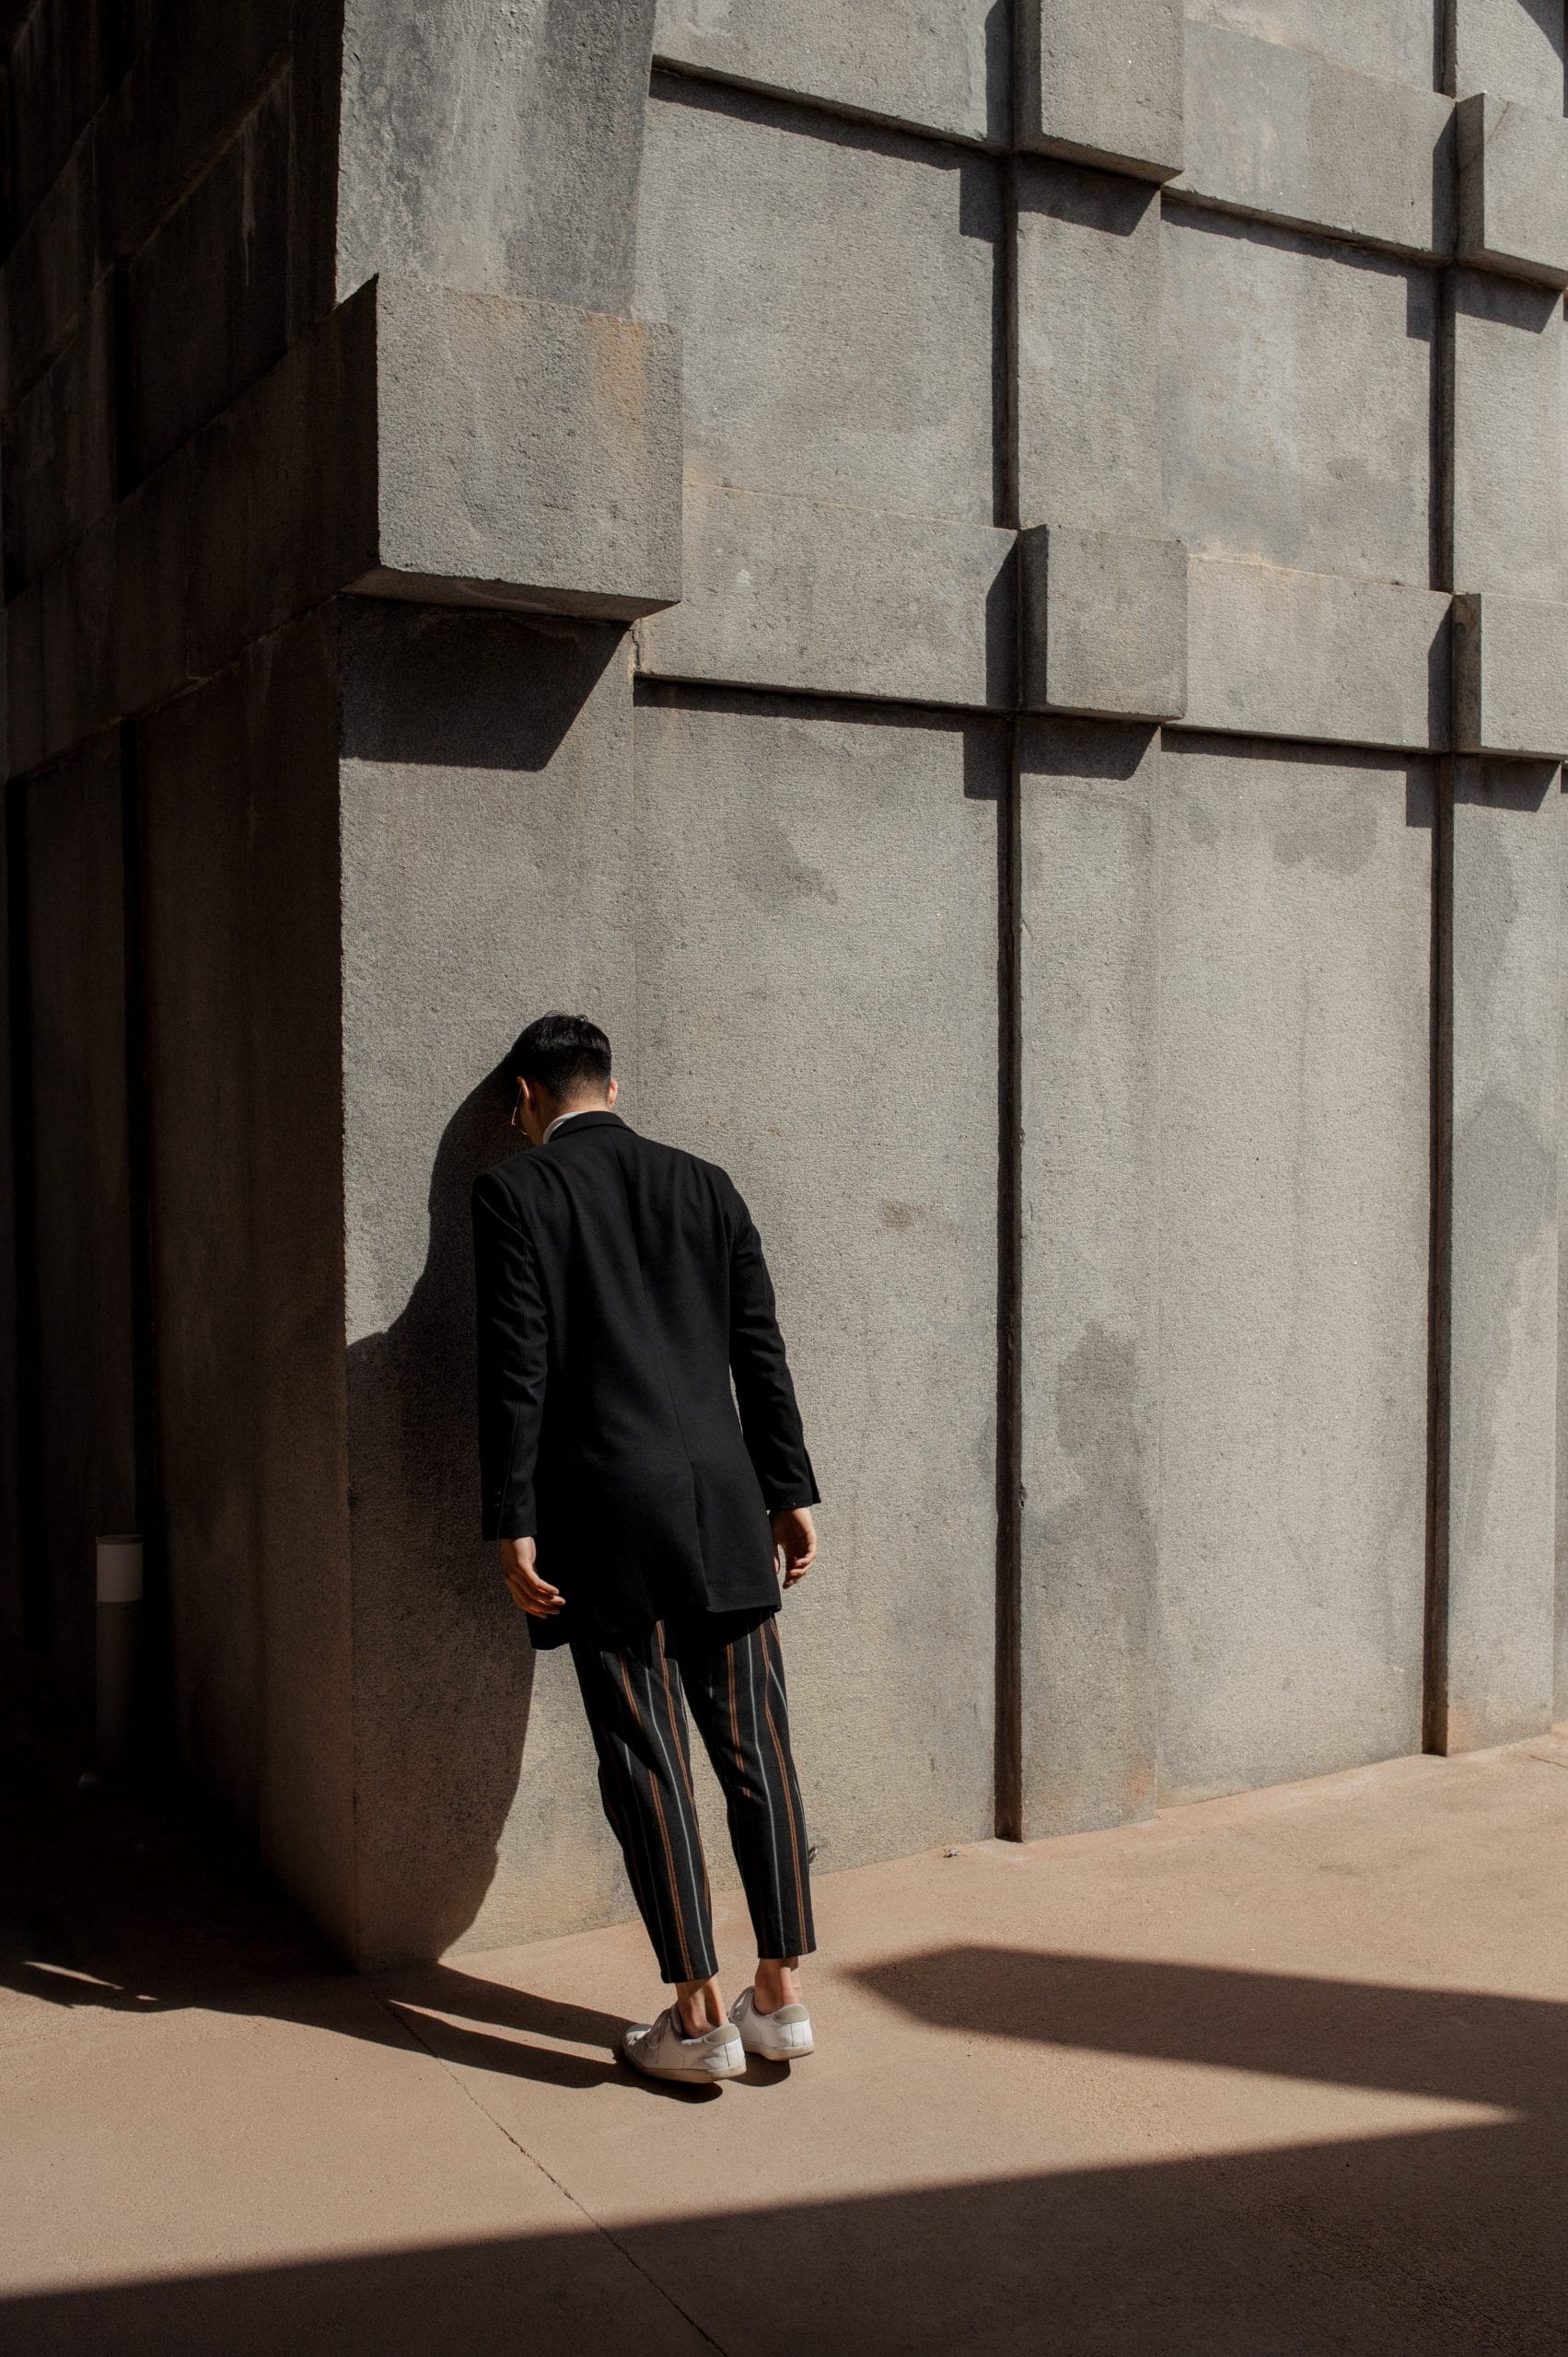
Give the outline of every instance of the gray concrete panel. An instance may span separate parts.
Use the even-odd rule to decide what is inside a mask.
[[[1539,1732],[1550,1723],[1553,1700],[1560,1071],[1554,1024],[1562,969],[1560,777],[1551,767],[1456,763],[1453,802],[1450,1062],[1451,1071],[1450,1295],[1446,1363],[1447,1451],[1439,1536],[1446,1608],[1434,1736],[1440,1748],[1453,1753]]]
[[[1156,828],[1159,753],[1156,731],[1043,721],[1025,727],[1020,753],[1021,1299],[1021,1749],[1024,1839],[1145,1817],[1155,1806],[1158,1498],[1158,1238],[1159,1167]]]
[[[822,1497],[820,1564],[785,1606],[782,1624],[807,1817],[821,1864],[832,1867],[991,1831],[995,1578],[997,823],[1005,747],[995,725],[654,690],[637,707],[637,1039],[633,1120],[726,1167],[750,1203],[767,1250]],[[705,1819],[723,1822],[705,1783]]]
[[[650,103],[639,235],[636,311],[680,329],[684,353],[686,470],[698,482],[992,524],[996,520],[993,414],[995,244],[1001,231],[996,167],[991,160],[776,108],[714,88],[658,79]]]
[[[1055,525],[1032,528],[1019,537],[1023,698],[1026,707],[1155,719],[1181,717],[1187,702],[1187,552],[1179,541],[1139,536],[1088,532]]]
[[[348,0],[344,19],[343,112],[339,148],[337,288],[341,300],[377,272],[400,272],[467,291],[525,296],[614,313],[627,310],[632,285],[638,180],[656,0],[486,0],[454,16],[414,0]]]
[[[1161,1546],[1160,1783],[1169,1800],[1284,1781],[1419,1747],[1425,1570],[1433,788],[1425,764],[1216,745],[1167,735],[1159,803]]]
[[[385,274],[375,284],[377,562],[363,586],[426,600],[486,600],[629,618],[680,596],[680,370],[679,341],[668,328],[556,306],[447,290]]]
[[[958,705],[1007,704],[1013,701],[1016,629],[1013,534],[993,528],[736,491],[691,481],[686,488],[684,582],[681,601],[638,626],[639,668],[648,675]]]
[[[96,1537],[134,1528],[129,1194],[125,1123],[123,865],[119,737],[109,731],[56,768],[27,781],[23,819],[27,944],[25,1020],[34,1080],[30,1145],[35,1220],[33,1276],[41,1306],[37,1417],[46,1446],[36,1468],[50,1649],[79,1695],[90,1695],[94,1660]]]
[[[1432,544],[1431,422],[1437,317],[1436,284],[1431,272],[1303,238],[1167,209],[1163,226],[1163,457],[1166,528],[1199,553],[1250,556],[1294,569],[1428,586]]]
[[[1454,740],[1458,750],[1560,760],[1568,749],[1568,606],[1491,594],[1454,600]]]
[[[1564,17],[1562,0],[1450,0],[1449,77],[1454,95],[1462,98],[1481,91],[1552,114],[1564,112]]]
[[[629,644],[615,628],[355,602],[344,610],[342,761],[343,1165],[359,1896],[356,1954],[367,1963],[552,1933],[631,1911],[616,1853],[600,1815],[589,1742],[569,1664],[553,1659],[535,1677],[523,1620],[500,1584],[496,1549],[481,1542],[475,1430],[470,1188],[474,1171],[516,1148],[499,1062],[524,1022],[552,1006],[581,1009],[603,1023],[626,1060],[633,1028],[632,789]]]
[[[1158,338],[1151,331],[1160,308],[1159,196],[1143,181],[1025,158],[1016,170],[1016,338],[1018,514],[1023,523],[1064,523],[1100,530],[1158,531],[1162,513]]]
[[[1306,52],[1207,24],[1189,25],[1186,41],[1186,164],[1176,188],[1240,212],[1322,227],[1376,245],[1436,256],[1453,250],[1453,180],[1448,152],[1452,109],[1446,98],[1346,69]]]
[[[1195,556],[1188,568],[1188,722],[1192,727],[1319,741],[1416,749],[1443,748],[1450,737],[1449,598],[1424,589]]]
[[[1550,114],[1481,94],[1462,100],[1456,113],[1459,177],[1458,250],[1460,257],[1560,287],[1568,284],[1568,122],[1561,113]]]
[[[1181,168],[1182,159],[1182,64],[1183,13],[1181,0],[1099,0],[1090,8],[1074,0],[1017,0],[1016,134],[1018,145],[1164,180]]]
[[[1455,272],[1451,334],[1451,539],[1453,583],[1463,592],[1497,590],[1517,597],[1559,600],[1568,594],[1568,522],[1564,511],[1563,460],[1564,345],[1562,297],[1554,291],[1483,273]]]
[[[1210,25],[1317,54],[1357,73],[1407,83],[1430,91],[1436,79],[1439,41],[1438,13],[1444,0],[1185,0],[1188,23]]]
[[[993,0],[882,0],[875,9],[844,7],[840,0],[659,0],[655,36],[655,58],[772,92],[809,99],[861,114],[927,127],[958,138],[1005,144],[1010,130],[1007,12]]]

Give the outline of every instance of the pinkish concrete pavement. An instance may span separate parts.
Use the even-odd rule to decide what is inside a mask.
[[[732,2357],[897,2352],[1096,2352],[1096,2357],[1562,2357],[1568,2349],[1568,1741],[1559,1736],[1451,1761],[1423,1758],[1171,1813],[1147,1827],[1016,1849],[990,1843],[820,1878],[814,2059],[690,2095],[633,2082],[610,2056],[623,2021],[659,1999],[637,1926],[369,1980],[275,1966],[262,1985],[143,1989],[41,1955],[21,1959],[0,2012],[0,2343],[9,2357],[261,2357],[726,2352]],[[732,1905],[720,1928],[732,1980],[746,1969],[744,1924]]]

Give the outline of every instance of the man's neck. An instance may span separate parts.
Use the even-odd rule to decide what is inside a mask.
[[[604,1099],[576,1099],[560,1108],[546,1126],[541,1143],[546,1142],[560,1125],[579,1114],[590,1112],[602,1112],[610,1109]]]

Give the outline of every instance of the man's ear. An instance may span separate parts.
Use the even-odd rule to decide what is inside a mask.
[[[612,1075],[608,1084],[606,1098],[607,1107],[612,1107],[618,1094],[618,1080]]]

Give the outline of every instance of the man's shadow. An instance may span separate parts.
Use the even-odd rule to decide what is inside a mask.
[[[476,1440],[474,1299],[470,1193],[474,1176],[517,1147],[505,1073],[498,1065],[456,1110],[441,1136],[429,1187],[428,1257],[404,1308],[387,1329],[351,1345],[347,1358],[353,1567],[360,1964],[370,1968],[436,1956],[472,1925],[494,1876],[499,1840],[518,1785],[532,1691],[533,1653],[480,1532],[481,1494]]]

